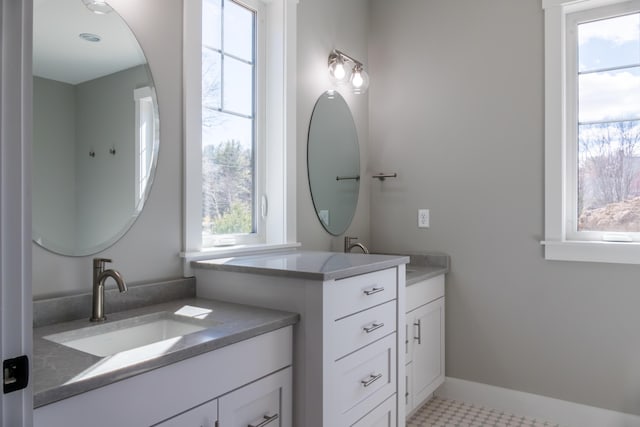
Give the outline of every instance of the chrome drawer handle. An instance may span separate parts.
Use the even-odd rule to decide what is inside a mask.
[[[416,338],[414,335],[414,340],[417,340],[419,345],[420,343],[421,345],[421,320],[419,320],[413,324],[418,327],[418,335]]]
[[[265,426],[273,421],[277,420],[279,417],[278,413],[271,415],[264,415],[263,418],[253,423],[248,424],[248,427],[261,427]]]
[[[363,291],[365,295],[370,296],[368,295],[372,295],[383,291],[386,289],[383,287],[373,287],[373,288],[366,290]]]
[[[368,379],[364,380],[361,381],[361,382],[364,387],[368,387],[383,376],[382,374],[371,374]]]
[[[384,323],[375,323],[375,322],[369,327],[364,327],[363,329],[366,333],[370,333],[380,328],[384,327]]]

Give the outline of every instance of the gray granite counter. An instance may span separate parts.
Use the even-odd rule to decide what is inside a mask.
[[[406,269],[406,285],[409,286],[424,280],[444,274],[448,273],[450,269],[450,256],[446,254],[437,252],[425,252],[427,253],[413,254],[406,254],[410,257],[410,261]]]
[[[323,281],[339,279],[367,273],[406,264],[410,258],[406,256],[371,254],[364,254],[329,252],[301,251],[287,252],[229,258],[192,262],[192,267],[197,268],[275,276],[279,276]]]
[[[444,253],[438,252],[425,252],[421,253],[394,253],[388,255],[402,256],[409,257],[409,262],[406,267],[406,285],[409,286],[424,280],[444,274],[448,273],[450,269],[450,256]]]
[[[298,314],[198,298],[188,298],[109,314],[107,322],[96,325],[84,319],[44,326],[34,329],[33,380],[35,408],[139,374],[284,327],[295,324],[299,319]],[[174,339],[169,348],[151,345],[118,353],[112,356],[100,357],[76,350],[43,338],[49,335],[84,328],[105,325],[117,321],[159,312],[168,312],[189,317],[190,322],[202,322],[208,328]]]

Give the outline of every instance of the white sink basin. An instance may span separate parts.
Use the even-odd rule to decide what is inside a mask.
[[[90,354],[102,357],[113,355],[120,352],[179,337],[206,329],[220,322],[196,320],[166,312],[160,312],[143,316],[112,322],[45,336],[43,338]]]

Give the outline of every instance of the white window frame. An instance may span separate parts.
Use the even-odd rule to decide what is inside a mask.
[[[259,208],[258,216],[263,219],[264,234],[257,242],[241,242],[232,246],[206,248],[202,246],[201,215],[201,173],[202,169],[201,142],[201,60],[202,0],[184,1],[184,71],[184,220],[184,251],[180,254],[184,259],[185,274],[190,274],[189,261],[274,250],[300,246],[296,241],[296,147],[295,143],[296,127],[296,36],[296,9],[298,0],[256,0],[263,3],[264,13],[260,23],[264,29],[264,80],[256,82],[264,86],[263,99],[257,100],[263,108],[257,115],[261,123],[264,140],[257,149],[256,155],[265,162],[257,164],[265,172],[263,193],[256,193],[256,202]]]
[[[543,0],[543,7],[545,15],[545,239],[542,243],[545,247],[545,259],[554,260],[640,264],[640,242],[634,241],[630,242],[606,241],[599,235],[600,240],[576,240],[576,234],[572,230],[575,219],[569,217],[576,204],[576,168],[577,144],[574,130],[567,124],[576,122],[577,112],[577,105],[570,100],[576,100],[577,76],[575,58],[568,56],[568,47],[572,42],[567,23],[572,14],[584,14],[593,9],[609,6],[613,15],[625,13],[639,4],[638,0]]]
[[[255,13],[254,62],[254,92],[253,130],[254,138],[252,152],[254,158],[253,183],[252,194],[253,200],[252,223],[254,227],[254,231],[250,233],[244,233],[220,235],[211,238],[211,245],[201,241],[202,248],[213,248],[217,243],[227,247],[231,241],[234,245],[254,245],[264,243],[266,234],[266,217],[260,214],[261,208],[261,203],[266,203],[265,190],[266,175],[265,146],[265,127],[266,59],[266,24],[264,16],[266,12],[264,4],[261,0],[226,0],[232,1]],[[225,110],[221,110],[221,114],[230,114]]]

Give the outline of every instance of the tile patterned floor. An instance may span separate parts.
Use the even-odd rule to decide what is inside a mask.
[[[407,427],[561,427],[557,424],[542,420],[519,416],[492,409],[463,402],[462,402],[435,397],[417,411],[407,423]]]

